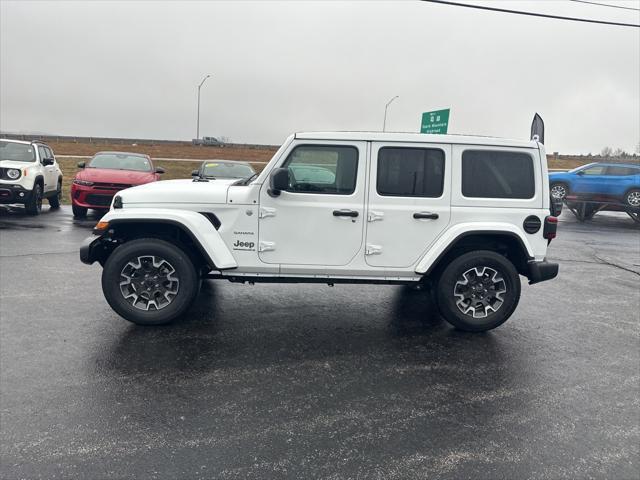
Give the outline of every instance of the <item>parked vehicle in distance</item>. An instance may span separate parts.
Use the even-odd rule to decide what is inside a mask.
[[[40,214],[43,198],[47,198],[52,209],[59,208],[61,199],[63,174],[52,150],[48,145],[38,141],[31,142],[7,139],[0,139],[0,204],[23,204],[28,214],[35,215]]]
[[[214,137],[212,137],[204,136],[204,137],[197,139],[192,139],[192,144],[195,145],[223,145],[223,142]]]
[[[499,326],[513,314],[520,297],[520,274],[532,284],[556,277],[559,265],[545,261],[547,245],[556,235],[557,219],[551,210],[545,149],[539,142],[480,137],[392,133],[334,132],[328,133],[299,133],[289,137],[259,176],[242,181],[221,179],[213,182],[169,181],[132,188],[117,194],[112,207],[80,249],[81,261],[90,264],[97,260],[103,267],[102,284],[104,295],[113,309],[126,319],[139,324],[164,324],[183,314],[198,295],[201,278],[224,279],[234,282],[291,282],[399,284],[432,288],[440,313],[457,328],[480,332]],[[334,174],[331,184],[325,170],[317,179],[312,174],[318,165]],[[300,183],[295,172],[306,171]]]
[[[225,160],[214,160],[210,161],[203,161],[198,170],[193,170],[192,175],[195,179],[204,180],[227,179],[244,179],[252,176],[256,173],[250,164],[246,162]]]
[[[111,204],[113,198],[116,193],[127,188],[157,181],[165,170],[161,167],[155,168],[149,155],[134,153],[105,151],[96,153],[89,162],[79,162],[78,166],[81,170],[75,176],[71,189],[71,196],[73,215],[80,218],[86,216],[88,209],[101,210],[107,210]]]
[[[587,196],[596,196],[613,200],[631,207],[640,207],[640,165],[636,164],[608,163],[591,163],[566,172],[555,172],[549,174],[550,190],[554,198],[563,200],[568,195]]]

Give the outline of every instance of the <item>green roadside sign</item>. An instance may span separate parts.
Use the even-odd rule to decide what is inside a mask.
[[[437,134],[445,134],[447,133],[450,109],[445,109],[423,113],[422,117],[420,133]]]

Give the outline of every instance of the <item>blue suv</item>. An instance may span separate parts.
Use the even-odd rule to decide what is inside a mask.
[[[552,197],[562,201],[567,195],[590,196],[597,196],[623,203],[631,207],[640,207],[640,165],[613,163],[591,163],[566,172],[549,174],[550,189]]]

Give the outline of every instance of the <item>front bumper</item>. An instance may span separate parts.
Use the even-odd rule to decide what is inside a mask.
[[[109,189],[101,189],[98,187],[85,186],[73,184],[71,190],[71,199],[73,204],[80,207],[92,209],[109,209],[113,198],[119,190]]]
[[[4,184],[0,183],[0,204],[9,204],[20,203],[22,204],[27,203],[30,199],[32,194],[32,190],[28,190],[18,184]]]
[[[529,271],[528,280],[529,278],[529,284],[533,284],[552,279],[556,277],[558,273],[559,269],[559,264],[555,263],[547,262],[546,260],[539,262],[532,261],[528,263]]]
[[[102,242],[102,235],[92,234],[83,241],[80,248],[80,260],[84,263],[89,265],[100,259],[105,250],[104,246]]]

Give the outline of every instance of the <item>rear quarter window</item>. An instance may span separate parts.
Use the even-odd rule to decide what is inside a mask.
[[[530,199],[535,196],[535,183],[533,157],[527,153],[492,150],[465,150],[462,155],[462,194],[466,197],[485,198]]]

